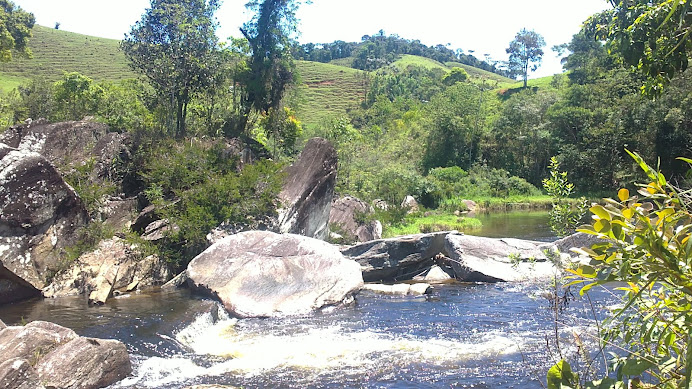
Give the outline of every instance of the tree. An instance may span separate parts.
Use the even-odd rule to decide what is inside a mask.
[[[7,62],[11,60],[13,51],[23,56],[27,57],[31,56],[31,52],[28,46],[28,39],[32,36],[31,31],[35,23],[35,19],[34,15],[23,10],[19,7],[16,7],[13,2],[6,0],[0,0],[0,62]]]
[[[278,112],[286,88],[294,79],[294,68],[290,51],[291,45],[291,37],[296,31],[297,20],[295,13],[300,2],[295,0],[253,0],[245,4],[247,8],[255,12],[253,18],[239,29],[249,43],[251,52],[251,58],[245,82],[245,94],[243,100],[244,112],[239,125],[239,130],[244,132],[252,109],[261,114],[265,114],[271,109]]]
[[[509,47],[505,51],[510,54],[508,66],[512,75],[520,75],[523,77],[524,87],[526,87],[529,70],[534,71],[539,67],[544,53],[542,48],[546,45],[544,38],[539,34],[531,30],[521,29],[510,43]]]
[[[443,78],[443,82],[447,85],[453,85],[458,82],[463,82],[469,80],[469,75],[465,69],[457,67],[453,67],[450,73],[446,74]]]
[[[99,104],[100,99],[103,94],[103,89],[94,83],[92,79],[77,72],[64,73],[63,78],[54,84],[54,94],[58,110],[57,114],[63,119],[72,120],[77,120],[82,119],[85,115],[95,113]]]
[[[692,54],[692,0],[609,0],[614,9],[592,16],[585,24],[588,30],[595,34],[596,38],[607,42],[611,51],[619,52],[627,63],[642,72],[649,79],[641,90],[646,94],[657,97],[674,76],[688,67],[689,59]]]
[[[213,76],[219,66],[217,53],[218,49],[218,40],[215,33],[217,24],[213,16],[219,5],[218,0],[151,0],[151,6],[145,12],[140,21],[135,24],[122,42],[121,47],[130,61],[131,67],[145,75],[169,110],[169,118],[173,119],[170,112],[175,111],[175,133],[177,137],[184,137],[186,132],[186,118],[188,105],[193,97],[202,90],[213,87]]]

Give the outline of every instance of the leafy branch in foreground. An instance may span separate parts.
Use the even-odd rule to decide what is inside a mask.
[[[550,228],[558,236],[565,236],[573,232],[578,224],[586,213],[587,205],[587,200],[583,197],[579,198],[575,208],[568,199],[575,186],[567,180],[567,172],[560,172],[559,169],[560,164],[556,157],[552,157],[549,165],[550,173],[550,177],[543,180],[543,186],[546,191],[552,198],[552,208],[549,214],[550,218]]]
[[[650,182],[639,189],[640,197],[631,195],[627,189],[620,189],[617,200],[607,199],[605,206],[596,205],[591,208],[593,223],[578,230],[604,239],[590,248],[575,249],[579,253],[591,256],[591,263],[571,271],[574,284],[588,281],[581,294],[596,285],[617,282],[623,292],[623,306],[615,310],[606,322],[601,336],[603,341],[625,351],[622,355],[614,354],[612,359],[614,376],[586,384],[585,388],[624,388],[628,384],[632,387],[689,388],[692,374],[692,217],[689,200],[690,190],[682,190],[669,182],[662,173],[646,164],[640,156],[627,151],[646,174]],[[566,363],[561,362],[549,371],[549,388],[581,387]],[[692,160],[681,159],[689,164]]]

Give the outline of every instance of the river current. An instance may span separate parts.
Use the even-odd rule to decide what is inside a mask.
[[[126,344],[133,363],[133,374],[112,388],[182,388],[197,384],[219,384],[250,388],[542,388],[548,368],[563,356],[575,358],[576,354],[595,353],[594,339],[596,335],[593,312],[600,312],[614,300],[602,291],[592,296],[593,305],[575,292],[569,304],[558,316],[558,326],[549,298],[550,284],[534,283],[465,284],[453,283],[435,286],[429,295],[422,297],[393,297],[361,292],[353,304],[301,317],[239,320],[229,317],[218,303],[191,294],[186,290],[156,290],[117,296],[103,306],[88,306],[84,297],[45,299],[0,306],[0,319],[9,324],[40,320],[48,320],[73,329],[82,336],[118,339]],[[560,340],[558,349],[555,344],[556,337]]]

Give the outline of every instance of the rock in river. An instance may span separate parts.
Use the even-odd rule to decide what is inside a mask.
[[[248,231],[229,236],[219,241],[192,260],[188,267],[189,284],[194,289],[202,291],[217,297],[229,312],[239,317],[267,317],[306,314],[325,306],[340,304],[348,299],[362,287],[363,281],[359,264],[343,257],[337,248],[320,240],[292,234],[278,234],[266,231]]]
[[[72,330],[53,323],[42,321],[36,321],[23,326],[9,326],[0,330],[0,387],[7,389],[75,388],[88,389],[105,387],[125,378],[131,371],[131,365],[125,345],[119,341],[80,337]]]

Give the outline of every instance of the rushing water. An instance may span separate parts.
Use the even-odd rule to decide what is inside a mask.
[[[276,319],[230,319],[215,302],[189,295],[185,290],[120,296],[99,307],[87,307],[83,298],[65,298],[26,302],[0,307],[0,319],[15,324],[25,320],[49,320],[74,329],[81,335],[119,339],[127,345],[134,363],[134,375],[114,387],[121,388],[180,388],[194,384],[211,383],[240,386],[247,388],[282,387],[290,388],[325,387],[412,388],[430,387],[481,388],[538,388],[548,368],[558,357],[550,354],[545,340],[554,338],[553,315],[540,284],[449,284],[436,287],[430,296],[417,298],[391,298],[364,292],[359,295],[355,304],[303,317]],[[592,330],[584,326],[590,310],[584,301],[576,300],[560,319],[565,322],[560,328],[564,352],[577,352],[572,345],[573,331],[588,341]]]
[[[81,335],[122,340],[127,345],[135,368],[133,374],[114,388],[180,388],[197,384],[220,384],[256,388],[274,387],[297,388],[333,388],[346,387],[393,388],[540,388],[548,368],[560,358],[556,355],[554,317],[543,284],[456,284],[437,285],[426,297],[388,297],[365,292],[358,294],[355,304],[303,317],[272,319],[231,319],[216,302],[191,295],[187,290],[165,291],[161,290],[117,296],[104,306],[87,306],[84,297],[38,300],[0,306],[0,319],[9,324],[18,324],[24,321],[47,320],[72,328]],[[538,240],[552,240],[545,212],[480,215],[485,227],[477,235],[515,237]],[[562,354],[576,354],[575,338],[588,345],[594,334],[591,305],[577,298],[560,316],[559,336]],[[604,304],[612,299],[596,295],[595,300]]]

